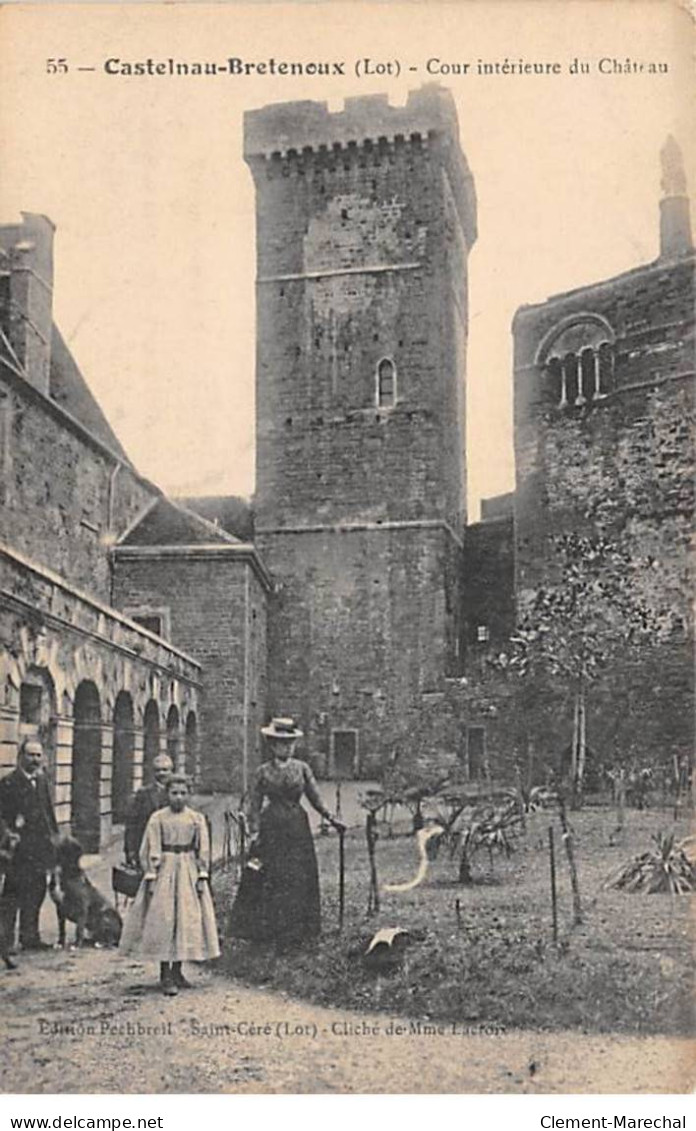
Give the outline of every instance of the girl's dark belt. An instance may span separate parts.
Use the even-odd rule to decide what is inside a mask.
[[[195,845],[162,845],[162,852],[175,853],[189,853],[195,851]]]

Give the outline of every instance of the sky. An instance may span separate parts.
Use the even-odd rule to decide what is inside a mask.
[[[689,46],[692,28],[684,7],[671,0],[565,0],[467,0],[446,4],[220,4],[7,6],[0,8],[0,152],[0,222],[15,221],[20,210],[46,213],[56,225],[54,313],[65,338],[125,448],[140,471],[171,494],[252,494],[254,485],[254,201],[251,177],[242,159],[242,113],[272,102],[314,98],[340,110],[345,96],[386,92],[396,106],[425,81],[439,81],[452,91],[458,108],[461,142],[477,185],[479,237],[469,256],[470,330],[467,381],[467,436],[470,515],[475,518],[479,498],[513,488],[511,321],[518,307],[652,261],[658,253],[659,150],[669,132],[684,146],[688,175],[694,167]],[[343,60],[345,76],[129,77],[104,73],[104,60],[221,60],[232,56],[251,62],[275,60]],[[559,75],[477,74],[478,62],[559,62]],[[470,64],[465,75],[428,75],[427,59]],[[613,59],[621,64],[668,63],[667,73],[614,71]],[[366,58],[392,73],[356,75],[355,67]],[[46,73],[48,59],[67,59],[68,73]],[[588,64],[589,73],[571,73],[573,60]]]

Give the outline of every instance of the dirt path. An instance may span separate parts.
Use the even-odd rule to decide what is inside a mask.
[[[434,1032],[408,1033],[408,1022],[381,1015],[359,1015],[319,1008],[191,970],[197,988],[166,1000],[152,986],[155,969],[122,958],[113,952],[86,950],[79,953],[48,952],[23,958],[21,972],[0,975],[3,1051],[0,1086],[4,1092],[56,1093],[107,1092],[250,1092],[563,1093],[684,1092],[690,1088],[696,1051],[695,1042],[654,1037],[640,1039],[566,1032],[546,1034],[516,1031],[502,1034]]]

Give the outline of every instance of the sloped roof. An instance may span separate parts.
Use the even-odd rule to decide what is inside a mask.
[[[93,435],[126,462],[130,462],[120,442],[112,429],[77,365],[57,326],[54,324],[52,330],[49,388],[50,396],[58,405],[69,413]]]
[[[161,496],[154,503],[144,516],[121,540],[119,544],[125,546],[154,546],[230,544],[239,544],[239,540],[217,526],[179,504]]]
[[[514,492],[508,492],[503,494],[481,499],[481,520],[484,521],[491,519],[496,519],[506,517],[512,517],[514,510],[514,506],[515,496]]]
[[[180,497],[175,500],[189,510],[194,512],[235,537],[245,542],[252,542],[254,537],[254,515],[251,502],[241,497],[233,496],[197,496],[195,497]]]

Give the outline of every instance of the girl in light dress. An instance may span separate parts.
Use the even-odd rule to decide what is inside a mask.
[[[120,944],[122,953],[159,960],[161,985],[165,995],[172,996],[189,985],[182,972],[182,962],[199,962],[218,957],[220,952],[216,922],[209,881],[210,842],[207,824],[204,815],[188,806],[189,784],[185,775],[173,774],[168,785],[168,806],[153,813],[147,825],[140,850],[143,880],[127,917]]]

